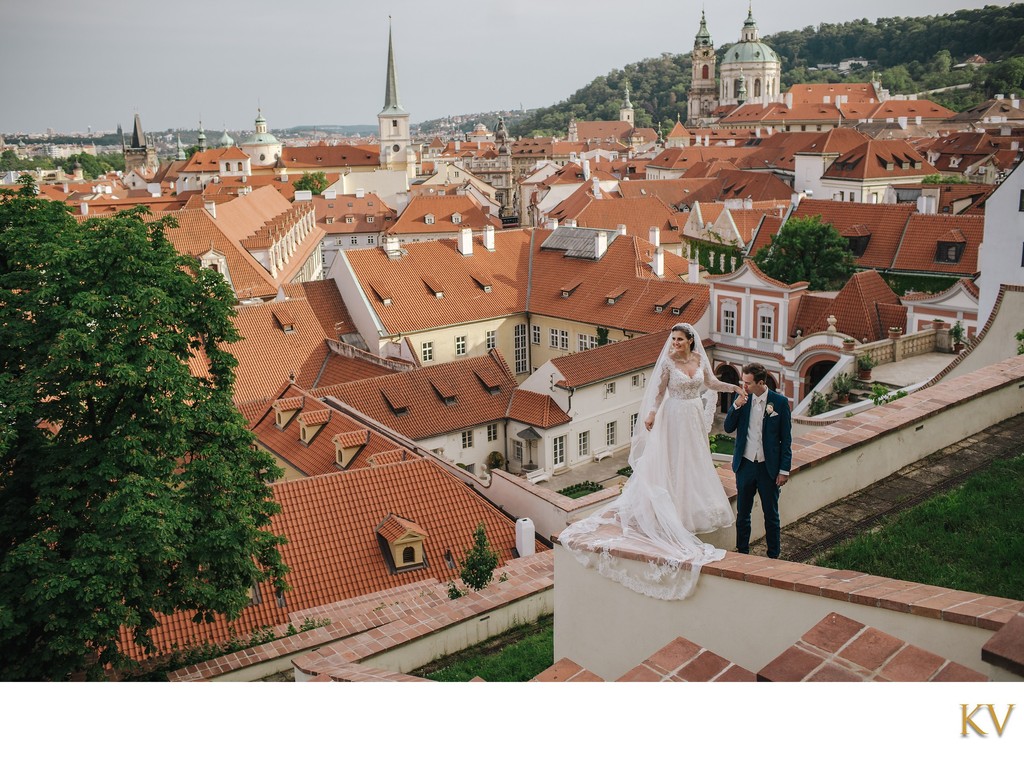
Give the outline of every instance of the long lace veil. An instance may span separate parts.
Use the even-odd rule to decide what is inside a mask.
[[[633,472],[618,498],[597,512],[567,526],[559,536],[559,542],[583,564],[597,569],[601,574],[645,595],[666,600],[682,599],[691,594],[699,576],[700,565],[723,558],[725,551],[704,543],[684,527],[679,517],[679,508],[665,489],[657,485],[656,469],[667,465],[658,449],[647,450],[655,436],[645,428],[644,419],[664,401],[662,378],[667,375],[671,360],[671,330],[647,382],[631,440],[629,462]],[[717,401],[716,392],[705,388],[700,397],[705,435],[710,431]],[[710,365],[699,336],[691,324],[684,323],[675,326],[693,335],[693,349],[701,356],[701,371],[710,373]],[[625,554],[653,557],[645,564],[626,558]]]

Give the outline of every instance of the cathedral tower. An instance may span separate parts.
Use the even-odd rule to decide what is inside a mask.
[[[694,47],[691,55],[692,77],[688,100],[688,112],[687,124],[693,126],[699,124],[708,117],[717,106],[716,89],[716,58],[713,41],[708,31],[704,12],[702,9],[700,28],[695,38]]]

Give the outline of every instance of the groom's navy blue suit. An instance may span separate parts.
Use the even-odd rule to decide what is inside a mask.
[[[763,461],[757,462],[744,458],[747,441],[753,395],[740,409],[731,404],[724,423],[725,432],[736,434],[732,468],[736,474],[737,494],[737,518],[736,527],[737,551],[746,554],[749,550],[751,515],[755,491],[759,494],[764,515],[767,553],[770,558],[779,558],[781,543],[781,529],[778,504],[779,488],[776,481],[780,472],[789,473],[792,461],[791,438],[791,415],[788,398],[768,389],[765,407],[772,406],[772,413],[763,412],[762,435]]]

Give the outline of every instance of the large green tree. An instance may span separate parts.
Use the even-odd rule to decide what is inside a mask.
[[[295,181],[293,185],[295,190],[309,190],[315,195],[321,194],[330,184],[324,171],[318,171],[317,172],[307,173]]]
[[[790,218],[778,233],[772,236],[769,244],[755,253],[754,261],[763,272],[771,277],[790,284],[800,281],[807,281],[812,290],[832,290],[841,288],[856,269],[847,241],[831,225],[822,222],[819,215],[814,217]]]
[[[41,201],[27,185],[20,193],[0,192],[0,523],[0,679],[60,679],[79,671],[99,676],[104,666],[124,660],[117,643],[124,628],[146,647],[159,613],[193,610],[197,621],[221,612],[234,617],[249,603],[249,588],[269,578],[286,589],[279,545],[284,541],[268,528],[277,509],[266,481],[278,471],[271,457],[253,448],[254,438],[232,402],[234,359],[223,347],[238,338],[231,321],[233,295],[220,275],[177,253],[165,237],[165,221],[148,221],[142,208],[105,218],[76,222],[64,204]],[[209,371],[194,377],[186,362],[195,355],[206,355]]]

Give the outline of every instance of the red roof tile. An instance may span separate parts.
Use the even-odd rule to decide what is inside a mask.
[[[954,215],[913,214],[909,220],[908,226],[897,253],[893,268],[901,271],[937,273],[952,275],[974,275],[978,270],[978,251],[984,235],[984,217],[979,215]],[[953,254],[959,260],[951,260],[946,251],[950,248],[962,248]]]

